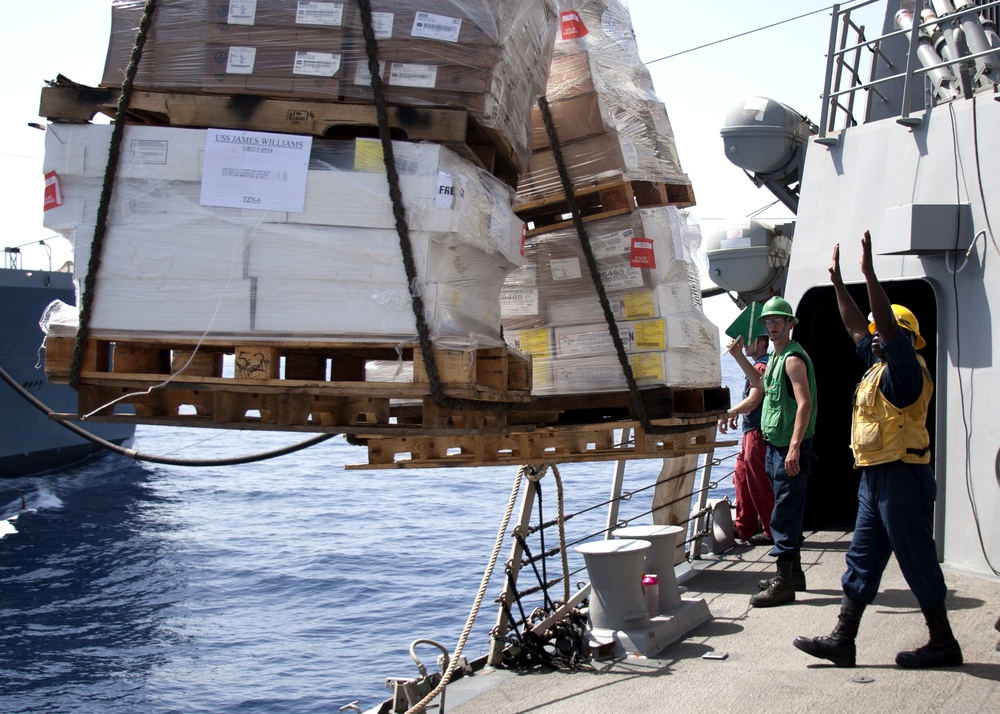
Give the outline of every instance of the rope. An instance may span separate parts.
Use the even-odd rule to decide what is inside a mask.
[[[513,404],[505,402],[485,402],[447,397],[441,382],[425,315],[423,298],[420,293],[418,278],[400,186],[388,120],[387,103],[377,55],[378,49],[373,26],[370,0],[359,0],[362,27],[377,117],[379,134],[383,152],[395,225],[399,237],[405,273],[409,286],[412,307],[416,323],[419,345],[423,356],[431,393],[435,404],[443,408],[495,411],[509,411]]]
[[[623,343],[604,287],[593,251],[583,222],[581,213],[561,150],[547,99],[543,96],[537,101],[562,185],[577,233],[600,303],[632,401],[638,421],[648,434],[662,434],[671,433],[670,428],[653,425],[649,419]]]
[[[485,571],[469,617],[460,637],[454,653],[438,685],[421,700],[407,710],[407,714],[415,714],[426,712],[427,704],[443,690],[449,682],[457,666],[466,642],[476,618],[499,555],[520,487],[522,479],[529,466],[521,466],[516,474],[509,501],[507,505],[487,567]],[[367,6],[370,0],[361,0],[362,5]]]
[[[569,570],[565,531],[564,500],[564,492],[562,480],[557,466],[553,464],[551,468],[557,487],[557,498],[559,539],[562,565],[562,569],[564,574],[564,602],[569,602],[570,594]]]
[[[156,0],[146,0],[143,14],[122,85],[112,133],[107,166],[105,172],[100,201],[98,206],[95,231],[91,246],[87,272],[81,297],[79,324],[71,362],[69,385],[75,389],[80,387],[80,372],[89,333],[89,327],[98,273],[100,269],[105,238],[107,231],[107,221],[120,155],[129,104],[138,67],[156,6]]]

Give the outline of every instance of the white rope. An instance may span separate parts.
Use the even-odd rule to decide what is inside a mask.
[[[469,617],[460,637],[454,653],[438,685],[420,701],[407,710],[407,714],[418,714],[426,712],[426,707],[448,684],[457,666],[466,642],[476,618],[501,549],[523,477],[528,466],[520,466],[514,481],[510,498],[504,515],[490,559],[483,577]]]
[[[558,500],[558,522],[560,549],[564,579],[564,603],[568,603],[570,598],[570,573],[569,569],[565,535],[564,498],[564,493],[562,480],[557,466],[553,464],[551,468],[557,486]]]

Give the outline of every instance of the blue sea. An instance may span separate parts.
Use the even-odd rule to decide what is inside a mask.
[[[515,467],[421,470],[345,470],[344,465],[364,463],[365,452],[338,437],[302,452],[246,466],[194,468],[136,462],[110,454],[81,466],[0,483],[0,701],[5,712],[195,712],[328,713],[356,700],[365,711],[388,697],[384,678],[418,676],[408,651],[412,640],[429,637],[453,651],[468,617],[510,496]],[[312,435],[139,426],[134,447],[144,453],[208,459],[262,452]],[[561,465],[568,514],[608,500],[614,463]],[[510,542],[506,541],[464,654],[470,660],[487,653]],[[601,537],[608,511],[600,506],[573,518],[566,526],[570,543]],[[732,448],[717,450],[711,499],[731,495]],[[628,462],[625,490],[649,488],[659,472],[660,460]],[[648,523],[651,487],[621,504],[621,518]],[[731,358],[723,356],[724,380],[737,402],[743,380]],[[556,516],[556,488],[549,475],[542,482],[544,517]],[[433,672],[439,651],[426,646],[416,652]],[[556,543],[554,528],[545,545]],[[582,571],[571,582],[586,581]],[[583,565],[574,557],[571,571]]]

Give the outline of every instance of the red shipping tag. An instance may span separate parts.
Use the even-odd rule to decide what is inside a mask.
[[[647,238],[637,237],[633,237],[631,245],[630,258],[630,267],[655,269],[656,266],[653,241]]]
[[[566,40],[580,38],[586,36],[589,32],[584,23],[577,12],[571,10],[569,11],[564,11],[560,13],[561,34],[561,39]]]
[[[522,233],[520,245],[520,254],[522,258],[525,257],[525,253],[526,235],[527,228],[525,223],[522,223]]]
[[[58,176],[55,171],[51,171],[45,174],[44,199],[43,212],[63,205]]]

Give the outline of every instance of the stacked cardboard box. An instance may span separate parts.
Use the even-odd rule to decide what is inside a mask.
[[[696,269],[691,258],[698,237],[677,209],[669,206],[641,210],[588,223],[591,246],[608,300],[637,382],[642,387],[661,386],[709,387],[721,382],[718,329],[703,315]],[[501,295],[504,335],[507,342],[533,357],[534,393],[551,394],[625,390],[627,386],[587,263],[574,229],[568,228],[537,235],[526,241],[525,264],[508,277]]]
[[[261,188],[278,192],[289,179],[281,169],[242,168],[233,161],[207,161],[208,139],[263,141],[248,148],[277,149],[276,135],[229,131],[136,126],[126,128],[93,309],[91,334],[106,338],[239,336],[245,340],[385,341],[415,339],[416,328],[378,140],[314,141],[308,151],[292,146],[307,159],[298,207],[244,208],[209,191],[215,174],[256,170]],[[500,344],[499,293],[505,276],[521,263],[522,222],[512,213],[513,191],[500,181],[436,143],[394,143],[425,314],[436,345]],[[45,212],[44,224],[74,241],[78,281],[85,279],[111,136],[111,126],[55,124],[47,132],[45,169],[59,175],[63,204]]]
[[[623,0],[573,0],[571,18],[579,18],[580,24],[565,25],[556,41],[545,94],[549,104],[562,152],[572,184],[582,184],[614,177],[679,185],[691,183],[681,169],[666,108],[657,98],[648,71],[639,58],[629,14]],[[532,155],[518,185],[518,201],[524,203],[559,194],[562,188],[540,112],[536,109],[532,116]]]
[[[371,80],[357,0],[324,1],[286,0],[160,0],[135,81],[138,88],[150,90],[256,95],[339,102],[372,100]],[[371,0],[373,21],[388,102],[403,105],[467,109],[479,124],[500,131],[525,165],[530,151],[530,110],[543,91],[556,28],[555,0]],[[111,38],[103,81],[104,86],[121,86],[145,0],[114,0]]]

